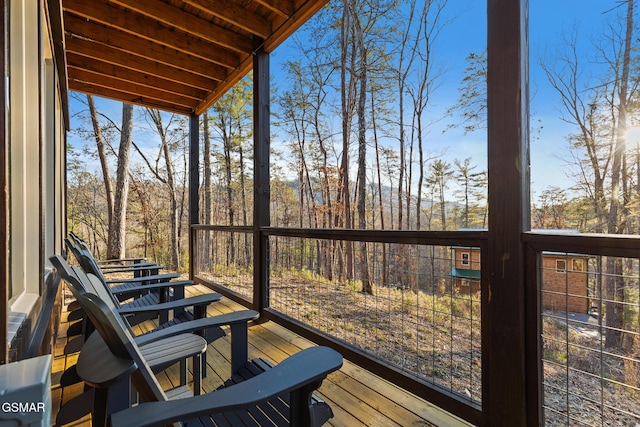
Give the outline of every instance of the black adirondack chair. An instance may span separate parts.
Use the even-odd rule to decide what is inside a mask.
[[[179,321],[175,318],[150,331],[135,337],[136,343],[140,345],[159,340],[169,336],[187,332],[196,333],[205,338],[208,343],[225,335],[222,326],[229,326],[232,338],[232,363],[238,365],[246,361],[248,352],[247,346],[248,328],[248,322],[258,318],[259,313],[253,310],[243,310],[211,317],[205,317],[209,298],[202,298],[203,304],[197,304],[204,295],[183,300],[172,301],[152,306],[125,308],[120,307],[117,301],[107,289],[102,281],[92,274],[88,274],[76,267],[72,267],[59,255],[55,255],[49,258],[60,276],[68,285],[78,302],[80,296],[90,292],[99,296],[110,310],[128,319],[127,315],[140,311],[170,311],[177,306],[189,305],[195,302],[194,311],[197,317],[195,319]],[[95,327],[91,321],[86,327],[85,334],[88,338]],[[202,375],[206,376],[206,352],[202,358]],[[181,368],[181,377],[186,378],[186,367],[184,364]]]
[[[330,407],[312,394],[327,375],[341,367],[342,361],[340,354],[326,347],[316,347],[305,349],[275,366],[262,359],[237,361],[232,362],[232,376],[220,390],[204,395],[185,398],[184,390],[165,392],[160,386],[147,360],[121,317],[116,313],[97,295],[89,290],[91,286],[86,282],[84,293],[78,293],[76,297],[96,328],[101,340],[92,335],[83,348],[78,359],[79,373],[91,385],[100,387],[113,381],[111,377],[131,374],[131,380],[143,402],[135,407],[118,411],[111,416],[113,426],[151,426],[183,421],[188,421],[188,425],[279,425],[312,426],[321,425],[333,416]],[[98,415],[106,413],[106,402],[102,403],[101,409],[94,412]],[[105,372],[98,372],[96,366],[105,366]],[[85,281],[81,274],[76,274],[82,285]],[[169,400],[173,396],[180,396],[178,400]],[[96,422],[104,421],[96,418]]]

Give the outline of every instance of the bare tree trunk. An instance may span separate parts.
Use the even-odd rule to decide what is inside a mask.
[[[401,48],[398,69],[398,92],[399,124],[399,173],[397,194],[398,210],[397,229],[403,229],[403,198],[405,197],[403,187],[405,178],[406,164],[404,117],[404,98],[408,75],[415,56],[415,46],[411,47],[409,43],[411,28],[415,13],[416,0],[410,1],[410,10],[408,18],[408,22],[400,44]],[[404,65],[406,49],[410,51],[408,64]]]
[[[374,96],[374,92],[372,87],[371,104],[371,116],[375,148],[376,164],[376,169],[378,184],[378,197],[380,220],[380,227],[383,231],[385,228],[382,181],[381,180],[381,170],[379,146],[378,141],[376,120]],[[387,259],[387,244],[382,244],[381,276],[382,283],[386,285],[389,283],[389,269]]]
[[[607,225],[608,234],[618,234],[623,232],[618,212],[620,207],[620,179],[623,153],[626,143],[627,119],[628,88],[633,22],[633,16],[634,0],[627,0],[626,31],[624,43],[624,49],[618,96],[618,119],[616,129],[616,143],[613,155],[611,183],[611,194],[609,214]],[[620,258],[607,257],[607,279],[605,283],[608,301],[605,308],[606,312],[606,348],[619,348],[622,343],[623,316],[625,295],[624,290],[623,265]]]
[[[358,142],[357,201],[358,225],[360,229],[367,229],[366,212],[366,119],[365,113],[366,107],[367,85],[367,52],[364,43],[364,36],[360,20],[360,16],[356,13],[355,8],[352,10],[353,24],[355,33],[354,35],[359,53],[359,71],[358,75],[359,83],[359,89],[357,110],[358,124]],[[362,283],[362,292],[370,294],[373,294],[373,289],[370,278],[369,271],[367,247],[366,242],[360,242],[360,262],[359,266],[360,276]]]
[[[349,154],[350,128],[352,112],[351,103],[352,98],[351,81],[347,82],[347,70],[349,66],[347,62],[349,50],[349,34],[351,26],[351,18],[350,13],[349,0],[344,0],[343,17],[341,25],[341,88],[342,110],[342,127],[343,149],[341,166],[342,186],[341,196],[344,208],[344,228],[352,228],[349,185]],[[345,241],[345,273],[347,281],[353,279],[353,247],[351,241]]]
[[[96,108],[91,95],[87,95],[87,100],[96,143],[97,150],[100,161],[102,171],[105,190],[105,196],[107,204],[108,223],[110,228],[113,220],[113,190],[106,153],[104,140],[103,138]]]
[[[248,220],[247,215],[248,210],[246,194],[245,173],[244,158],[242,142],[241,141],[238,147],[239,157],[240,181],[241,193],[242,215],[242,225],[245,226],[248,224]],[[244,232],[244,256],[243,265],[247,265],[250,261],[250,255],[249,234]],[[242,135],[239,139],[242,141]]]
[[[129,188],[129,170],[130,150],[132,142],[133,120],[133,105],[124,103],[122,111],[122,127],[118,155],[113,212],[113,219],[110,224],[109,230],[107,250],[107,258],[125,258],[126,219],[126,212]]]
[[[208,113],[206,110],[203,114],[203,145],[204,189],[204,195],[203,224],[213,224],[211,205],[212,201],[212,191],[211,148],[209,128],[209,118]],[[202,265],[212,269],[211,260],[211,232],[206,231],[204,235],[203,248],[202,253],[204,258]]]
[[[131,183],[133,191],[136,194],[139,201],[142,215],[142,223],[144,228],[143,247],[143,256],[148,257],[148,249],[153,243],[152,239],[151,226],[152,222],[150,216],[150,209],[148,196],[139,182],[132,178]]]
[[[222,129],[223,135],[224,166],[225,170],[225,182],[226,194],[227,212],[229,224],[231,226],[235,225],[235,212],[233,204],[232,173],[231,145],[232,143],[230,133],[227,133],[227,128]],[[234,233],[230,233],[229,238],[227,262],[231,264],[235,263],[235,240]]]
[[[141,154],[158,180],[167,186],[170,200],[170,246],[170,268],[177,270],[180,268],[179,231],[180,212],[178,204],[178,196],[176,188],[175,180],[169,143],[163,123],[161,114],[159,110],[151,109],[146,109],[147,113],[153,122],[160,137],[161,145],[160,150],[161,154],[157,158],[164,157],[164,169],[165,177],[162,176],[156,161],[156,168],[153,168],[142,152]]]
[[[171,162],[171,158],[168,143],[165,139],[163,143],[163,151],[165,159],[165,165],[167,176],[167,185],[168,185],[171,198],[171,212],[170,216],[171,220],[171,269],[180,270],[179,249],[179,212],[177,200],[177,195],[173,169]]]

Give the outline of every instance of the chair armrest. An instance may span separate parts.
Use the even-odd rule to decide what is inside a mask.
[[[166,268],[166,266],[160,265],[156,263],[137,263],[139,264],[121,265],[114,265],[100,266],[100,268],[103,273],[116,272],[122,272],[137,271],[141,270],[143,271],[147,270],[160,269]]]
[[[259,318],[259,313],[252,310],[243,310],[235,312],[229,313],[208,318],[206,317],[174,325],[141,335],[135,338],[138,344],[154,340],[177,333],[186,332],[196,332],[205,337],[205,330],[216,327],[225,326],[229,326],[231,334],[231,356],[230,375],[232,375],[240,370],[246,363],[248,359],[248,322]]]
[[[98,265],[99,264],[106,264],[124,262],[128,262],[137,263],[146,260],[146,258],[144,257],[139,257],[137,258],[131,258],[113,259],[109,259],[97,260]]]
[[[141,307],[123,307],[118,309],[119,314],[123,315],[144,313],[151,312],[160,312],[174,310],[177,308],[206,305],[220,300],[222,296],[219,294],[213,293],[211,294],[206,294],[162,303]]]
[[[188,332],[192,332],[210,328],[230,325],[241,324],[245,325],[250,321],[259,318],[259,312],[252,310],[241,310],[235,312],[184,322],[140,335],[135,337],[134,340],[139,346],[168,337]]]
[[[111,418],[113,427],[138,427],[159,426],[172,422],[190,419],[208,414],[245,409],[267,401],[284,393],[304,388],[310,385],[318,386],[328,374],[342,367],[342,356],[337,352],[327,347],[312,347],[294,354],[271,369],[252,378],[235,385],[203,395],[172,401],[143,403],[135,407],[113,414]]]
[[[111,287],[110,290],[114,295],[121,295],[125,296],[128,294],[137,294],[141,292],[149,291],[158,289],[173,288],[188,286],[195,284],[190,280],[186,280],[182,281],[170,281],[155,283],[145,284],[141,283],[140,285],[133,287],[120,288],[117,286]],[[139,278],[139,281],[142,282],[145,278]]]
[[[155,281],[168,281],[172,279],[180,277],[179,273],[166,273],[168,274],[163,274],[147,276],[134,278],[120,279],[108,280],[105,282],[109,284],[122,283],[140,282]]]

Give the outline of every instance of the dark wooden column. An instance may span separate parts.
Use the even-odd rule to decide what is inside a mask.
[[[199,115],[191,114],[189,124],[189,221],[190,225],[199,224],[199,184],[200,186],[199,157],[200,153],[199,146]],[[189,278],[193,280],[195,272],[194,270],[197,256],[197,248],[196,233],[190,226],[189,231]]]
[[[483,409],[488,417],[486,424],[493,426],[521,426],[527,423],[525,367],[525,280],[522,232],[530,229],[529,170],[528,36],[527,31],[528,0],[488,0],[488,157],[489,184],[488,196],[489,223],[487,259],[483,259],[483,301]]]
[[[0,364],[7,364],[8,356],[8,289],[10,285],[8,276],[9,270],[9,239],[8,227],[9,223],[9,196],[6,190],[8,186],[8,160],[7,155],[8,151],[7,116],[6,106],[9,102],[6,98],[7,92],[5,74],[8,66],[7,49],[8,17],[7,0],[0,0],[0,22],[5,30],[0,36],[0,70],[2,74],[0,80],[0,93],[3,99],[0,105],[0,189],[3,189],[0,196],[0,240],[0,275]]]
[[[269,304],[267,287],[268,281],[268,237],[261,232],[261,228],[270,225],[270,115],[269,55],[261,46],[256,48],[253,58],[254,111],[254,202],[253,223],[254,295],[253,303],[254,309],[261,312]],[[259,40],[255,45],[260,45]]]

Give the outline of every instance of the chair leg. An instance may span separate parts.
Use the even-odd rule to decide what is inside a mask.
[[[180,366],[180,385],[186,385],[187,383],[187,365],[186,360],[182,360],[179,362]]]
[[[96,388],[94,391],[94,399],[92,411],[92,426],[103,427],[107,427],[107,418],[108,398],[109,392],[108,388]]]
[[[135,389],[132,385],[130,378],[128,378],[111,385],[109,388],[108,407],[108,414],[120,411],[130,407],[134,399],[137,400],[137,391],[134,396]]]
[[[207,367],[206,350],[202,353],[201,360],[201,378],[206,378]]]
[[[198,354],[193,356],[193,372],[194,384],[193,395],[200,395],[201,393],[202,383],[201,378],[202,380],[202,371],[201,369],[202,363],[201,359],[206,360],[202,356],[206,353],[202,353],[202,355]]]

